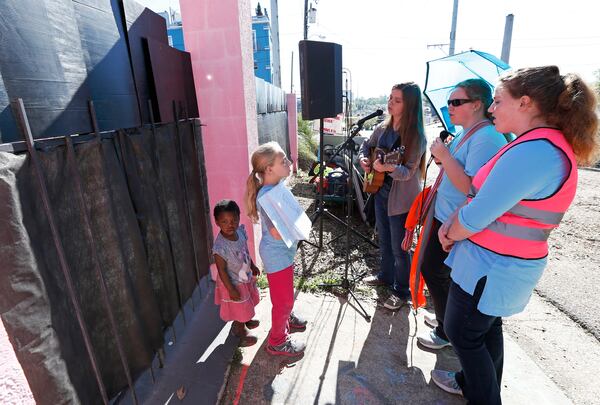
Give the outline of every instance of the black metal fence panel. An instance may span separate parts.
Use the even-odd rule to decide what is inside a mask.
[[[279,143],[289,156],[290,152],[288,133],[288,125],[287,108],[285,92],[281,89],[257,77],[255,78],[256,88],[257,112],[257,126],[258,130],[259,144],[265,143],[271,141],[275,141]]]
[[[287,107],[285,93],[282,89],[271,84],[258,77],[255,77],[256,90],[257,110],[258,114],[286,111]]]
[[[265,143],[271,141],[275,141],[279,143],[289,157],[290,153],[288,134],[288,119],[287,112],[283,111],[284,112],[277,112],[261,114],[257,114],[257,121],[259,144]]]
[[[156,96],[150,90],[151,73],[148,69],[149,57],[145,48],[145,39],[149,38],[168,45],[166,22],[164,18],[141,5],[133,0],[123,0],[124,15],[132,69],[139,101],[142,120],[143,124],[151,122],[147,101]],[[188,115],[191,117],[198,115]]]
[[[172,101],[177,99],[177,106],[181,105],[181,109],[189,117],[196,117],[198,112],[190,57],[188,53],[180,51],[158,41],[147,39],[146,41],[152,75],[152,81],[151,85],[156,96],[152,98],[155,102],[154,109],[156,121],[163,122],[171,122],[182,117],[174,117]]]

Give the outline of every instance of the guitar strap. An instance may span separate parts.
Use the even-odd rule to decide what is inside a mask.
[[[396,140],[389,149],[390,152],[401,146],[402,142],[401,136],[399,133],[398,136]],[[378,143],[378,147],[380,147],[379,142],[383,136],[386,132],[391,131],[392,133],[396,132],[390,127],[387,127],[383,134],[382,135],[379,139]],[[391,176],[386,172],[384,176],[384,181],[391,181]],[[403,163],[404,156],[401,156],[401,163]]]
[[[400,134],[398,134],[398,136],[396,140],[390,149],[390,151],[392,151],[398,147],[400,147],[402,143],[402,140]]]
[[[389,150],[390,152],[394,150],[402,145],[402,140],[400,134],[398,134],[398,136],[396,140],[392,145]],[[393,134],[394,131],[389,126],[387,129],[386,127],[386,133],[389,129]]]
[[[401,146],[401,142],[402,140],[400,135],[398,133],[398,136],[396,140],[389,149],[389,151],[393,151],[396,148],[400,146]],[[395,132],[389,127],[387,127],[384,132],[379,138],[378,140],[377,147],[381,148],[380,142],[382,137],[389,131]]]

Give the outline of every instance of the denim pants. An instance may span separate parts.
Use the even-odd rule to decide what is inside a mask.
[[[405,223],[408,213],[390,216],[388,214],[388,199],[390,188],[389,184],[385,183],[382,187],[375,195],[375,204],[376,224],[378,236],[381,259],[380,271],[377,277],[389,286],[392,293],[401,298],[407,299],[410,298],[409,284],[410,264],[410,257],[408,252],[402,250],[401,245],[405,232]]]
[[[476,309],[486,282],[486,276],[479,280],[473,295],[466,292],[457,284],[452,281],[450,287],[445,316],[445,332],[459,358],[463,370],[457,374],[456,379],[463,392],[464,397],[473,405],[496,405],[501,404],[500,391],[503,367],[503,343],[502,318],[483,314]]]

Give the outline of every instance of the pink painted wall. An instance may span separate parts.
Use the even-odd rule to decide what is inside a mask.
[[[251,6],[249,0],[180,0],[180,4],[186,49],[191,55],[200,118],[203,125],[202,131],[211,211],[216,202],[225,198],[234,199],[242,209],[242,221],[248,229],[250,250],[256,252],[254,248],[255,235],[258,236],[257,226],[252,233],[253,228],[245,212],[243,201],[246,180],[251,170],[249,156],[258,145],[258,139],[256,117],[256,95],[254,73],[251,19]],[[214,235],[219,229],[213,224]]]
[[[0,404],[36,404],[20,364],[17,359],[1,319],[0,320]]]
[[[293,170],[296,174],[298,167],[298,134],[296,102],[296,95],[292,93],[293,94],[286,94],[286,98],[288,117],[288,132],[290,147],[291,158],[293,161]]]

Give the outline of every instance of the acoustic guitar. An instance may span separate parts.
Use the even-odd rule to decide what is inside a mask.
[[[385,177],[385,172],[378,172],[373,168],[373,164],[378,158],[382,164],[399,164],[404,153],[405,147],[402,146],[396,150],[389,152],[382,148],[371,148],[370,158],[371,164],[369,173],[365,173],[363,184],[363,191],[371,194],[376,193],[383,184]]]

